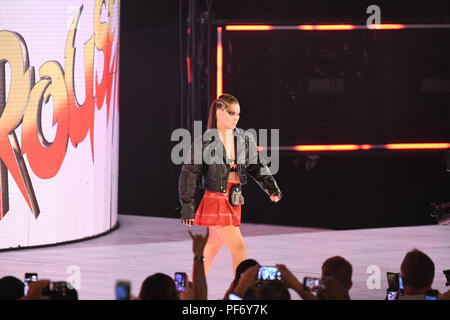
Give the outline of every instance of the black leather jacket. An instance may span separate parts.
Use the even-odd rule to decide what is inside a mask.
[[[195,190],[201,179],[203,188],[212,191],[226,193],[231,161],[227,156],[224,145],[221,140],[216,138],[206,139],[199,137],[194,142],[191,147],[190,164],[183,163],[179,179],[178,189],[181,206],[181,219],[195,219]],[[241,185],[246,185],[248,173],[268,195],[276,194],[281,197],[281,192],[266,163],[260,156],[256,149],[256,144],[253,135],[239,128],[235,128],[233,132],[235,139],[237,167],[237,171]],[[195,148],[201,151],[203,156],[205,149],[211,154],[215,156],[217,160],[223,154],[222,163],[215,163],[207,164],[202,157],[198,164],[194,164],[194,154]],[[222,153],[217,153],[219,149]]]

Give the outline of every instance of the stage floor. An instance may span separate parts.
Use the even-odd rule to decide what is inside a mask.
[[[172,276],[176,271],[185,272],[190,275],[192,270],[192,242],[187,231],[189,227],[182,225],[179,219],[175,219],[126,215],[119,215],[120,228],[106,235],[92,240],[70,244],[44,248],[9,251],[0,253],[0,277],[12,275],[22,279],[25,272],[37,272],[40,279],[49,279],[53,281],[65,281],[73,276],[73,270],[80,270],[80,287],[78,291],[79,299],[115,299],[114,287],[117,280],[127,280],[131,282],[131,293],[137,296],[142,282],[147,276],[157,272],[162,272]],[[262,265],[284,264],[302,281],[304,276],[320,277],[322,262],[330,256],[341,255],[353,264],[353,286],[349,294],[353,300],[363,299],[380,300],[384,299],[387,286],[386,272],[399,272],[401,262],[408,251],[414,248],[424,251],[434,261],[436,269],[433,287],[443,292],[450,289],[445,287],[446,279],[442,271],[450,268],[450,226],[419,226],[338,231],[308,228],[264,225],[244,223],[241,228],[245,240],[248,256],[256,260]],[[224,246],[216,258],[207,279],[208,285],[208,299],[221,299],[233,278],[231,256]],[[367,274],[369,266],[377,266],[380,271],[380,288],[368,289],[367,282],[373,271]],[[195,233],[204,233],[206,228],[194,226],[190,229]],[[291,299],[300,299],[296,293],[291,291]]]

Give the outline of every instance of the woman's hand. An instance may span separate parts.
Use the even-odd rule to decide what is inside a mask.
[[[193,251],[194,255],[201,256],[203,256],[203,252],[209,236],[209,229],[208,227],[205,235],[206,236],[204,236],[200,234],[196,234],[194,235],[189,229],[188,232],[191,237],[193,241]]]
[[[186,225],[191,226],[193,225],[194,219],[182,219],[182,224]]]
[[[270,196],[270,200],[274,202],[277,202],[281,200],[281,196],[278,194],[275,193]]]

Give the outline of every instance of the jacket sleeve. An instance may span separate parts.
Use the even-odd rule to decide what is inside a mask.
[[[194,164],[194,152],[195,148],[201,148],[198,150],[202,151],[202,145],[201,140],[195,140],[190,149],[190,163],[183,163],[178,183],[179,200],[181,203],[181,219],[195,219],[195,193],[198,181],[200,181],[204,164],[202,160],[199,164]]]
[[[265,159],[262,159],[258,151],[257,150],[257,146],[254,138],[252,134],[246,132],[246,137],[247,135],[249,144],[248,146],[249,150],[248,161],[249,159],[249,164],[247,168],[247,172],[257,183],[269,196],[276,194],[282,196],[280,189],[277,184],[268,167]]]

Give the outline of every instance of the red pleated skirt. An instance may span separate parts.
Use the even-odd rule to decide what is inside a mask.
[[[237,182],[228,182],[226,194],[219,192],[215,192],[206,190],[204,195],[197,209],[194,222],[195,225],[204,226],[240,226],[241,222],[241,205],[233,206],[229,203],[229,196],[230,188],[234,185],[239,183]]]

